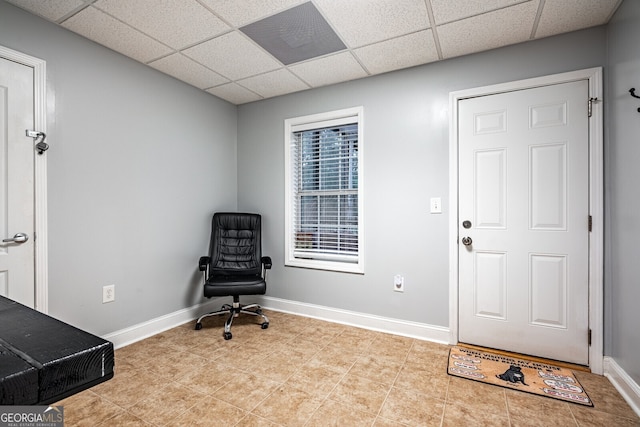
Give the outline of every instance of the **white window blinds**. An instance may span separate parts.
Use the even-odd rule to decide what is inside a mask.
[[[290,192],[289,221],[289,253],[292,258],[300,260],[314,260],[357,264],[361,262],[360,209],[360,176],[359,115],[350,116],[297,124],[290,126],[289,165]]]

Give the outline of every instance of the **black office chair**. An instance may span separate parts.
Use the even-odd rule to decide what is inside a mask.
[[[261,325],[262,329],[268,328],[269,321],[262,311],[260,305],[254,304],[244,306],[239,303],[239,295],[263,295],[266,291],[266,270],[270,269],[272,265],[271,257],[261,255],[261,218],[260,214],[238,213],[215,213],[212,220],[212,231],[209,252],[209,256],[201,257],[199,261],[199,270],[203,272],[204,280],[204,296],[208,298],[224,296],[233,296],[233,305],[224,304],[220,310],[202,315],[197,321],[195,329],[199,331],[202,327],[202,319],[209,316],[229,314],[224,329],[223,336],[225,340],[232,339],[232,334],[230,329],[234,318],[242,313],[262,317],[264,321]]]

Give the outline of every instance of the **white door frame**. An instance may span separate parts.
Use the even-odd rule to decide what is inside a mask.
[[[35,307],[39,312],[48,313],[48,279],[47,222],[47,154],[39,155],[35,154],[34,171],[35,241]],[[46,62],[42,60],[5,47],[0,46],[0,57],[31,67],[34,71],[34,130],[46,133],[46,127],[47,123],[46,116]],[[46,142],[50,142],[49,136]]]
[[[588,69],[458,91],[450,93],[449,166],[449,307],[449,342],[455,345],[458,341],[458,229],[458,101],[463,99],[574,81],[587,79],[589,83],[589,97],[598,99],[592,103],[592,116],[589,122],[589,208],[592,219],[592,230],[590,234],[589,257],[589,323],[591,331],[591,345],[589,349],[589,367],[595,374],[603,374],[603,206],[604,198],[603,175],[603,108],[602,67]]]

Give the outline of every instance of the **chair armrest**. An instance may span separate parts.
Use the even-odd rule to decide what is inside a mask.
[[[199,269],[199,271],[206,271],[211,259],[209,256],[203,256],[205,257],[200,257],[198,265]]]
[[[263,256],[261,259],[262,264],[263,264],[265,269],[271,269],[272,265],[272,261],[271,257],[267,256]]]

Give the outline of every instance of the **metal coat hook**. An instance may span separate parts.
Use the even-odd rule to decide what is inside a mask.
[[[38,154],[41,155],[45,152],[44,151],[48,150],[49,146],[48,144],[43,141],[46,139],[46,134],[42,132],[39,132],[39,134],[37,138],[36,138],[34,142],[36,143],[36,149],[38,150]]]
[[[34,138],[34,143],[39,155],[41,155],[49,149],[49,145],[44,142],[46,138],[46,133],[37,131],[26,130],[26,136]]]
[[[640,96],[636,95],[635,92],[635,88],[631,88],[629,91],[629,92],[632,97],[640,99]],[[637,110],[640,114],[640,108],[639,108]]]

